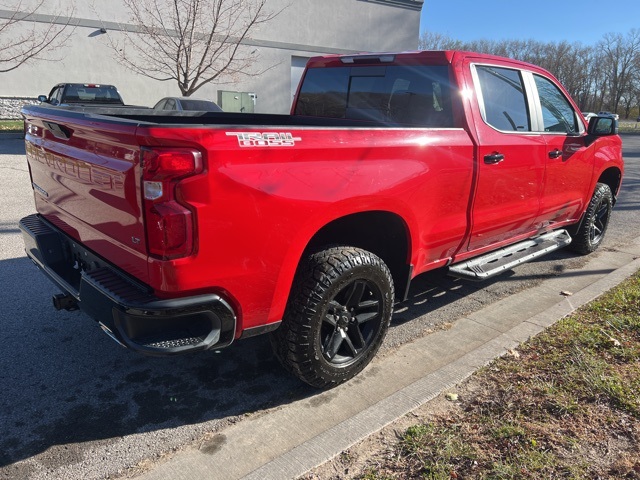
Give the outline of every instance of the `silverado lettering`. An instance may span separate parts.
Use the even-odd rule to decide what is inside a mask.
[[[395,301],[403,301],[413,277],[438,267],[466,280],[482,280],[566,245],[581,255],[591,253],[602,243],[622,180],[624,167],[615,117],[597,115],[587,123],[574,101],[550,73],[534,65],[494,56],[457,51],[314,57],[308,63],[289,115],[181,112],[172,116],[157,110],[24,106],[27,155],[37,213],[20,220],[28,257],[62,290],[54,299],[56,309],[79,309],[95,320],[109,336],[126,347],[151,355],[168,355],[225,347],[239,339],[269,333],[275,354],[286,369],[311,385],[326,389],[354,377],[371,361],[386,335]]]
[[[103,170],[98,166],[85,163],[76,159],[55,154],[37,149],[27,143],[26,152],[27,159],[32,163],[36,161],[44,164],[52,169],[65,174],[72,178],[88,183],[93,183],[102,187],[107,187],[117,189],[123,189],[123,176],[118,173],[112,173]],[[36,188],[41,194],[45,191],[40,188]]]

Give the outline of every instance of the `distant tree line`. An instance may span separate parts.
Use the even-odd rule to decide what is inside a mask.
[[[640,29],[633,29],[625,35],[618,33],[607,33],[595,45],[586,45],[564,41],[547,43],[533,40],[502,40],[498,41],[482,40],[463,42],[446,35],[426,31],[420,38],[420,48],[424,50],[465,50],[504,56],[535,64],[548,70],[559,79],[583,111],[610,111],[618,114],[623,118],[629,118],[639,114],[640,102]]]

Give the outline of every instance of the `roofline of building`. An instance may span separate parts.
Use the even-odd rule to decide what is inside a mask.
[[[68,17],[44,14],[18,12],[0,9],[0,19],[13,19],[41,23],[61,25],[69,25],[74,27],[93,28],[103,31],[122,31],[130,33],[142,33],[140,27],[132,24],[112,22],[75,17]],[[363,52],[334,47],[302,44],[247,38],[240,41],[242,45],[310,53],[314,54],[327,54],[331,53],[346,54]],[[421,9],[424,0],[358,0],[373,3],[377,3],[413,9]]]

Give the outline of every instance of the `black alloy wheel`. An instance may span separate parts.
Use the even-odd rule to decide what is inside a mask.
[[[572,242],[569,247],[575,251],[582,254],[588,254],[596,250],[603,242],[610,218],[613,204],[613,196],[610,187],[606,184],[598,183],[588,206],[584,214],[583,219],[576,233],[572,235]]]
[[[603,239],[608,223],[611,210],[611,206],[605,197],[599,198],[597,206],[595,208],[593,219],[589,226],[589,240],[592,245],[599,244]]]
[[[365,368],[379,348],[385,336],[391,319],[394,295],[393,282],[390,271],[383,261],[372,253],[355,247],[333,247],[311,255],[301,263],[296,275],[282,324],[270,337],[274,352],[283,366],[303,381],[317,388],[331,388],[352,378]]]
[[[376,335],[380,330],[383,320],[381,309],[383,298],[381,290],[372,282],[358,279],[352,281],[339,291],[329,303],[327,311],[323,319],[319,339],[324,358],[330,363],[336,366],[345,366],[354,362],[370,348]]]

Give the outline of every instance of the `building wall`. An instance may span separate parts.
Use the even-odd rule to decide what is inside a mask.
[[[256,52],[259,59],[255,71],[264,71],[259,76],[238,78],[229,83],[210,83],[194,93],[193,97],[217,100],[219,90],[252,92],[257,95],[255,112],[285,113],[289,111],[293,91],[305,59],[317,55],[336,53],[399,51],[416,49],[418,44],[420,11],[423,0],[270,0],[267,5],[273,11],[283,10],[278,16],[254,32],[244,47]],[[122,0],[105,2],[60,0],[60,3],[46,1],[34,17],[40,29],[52,21],[64,21],[55,15],[67,15],[72,17],[71,24],[77,25],[65,47],[50,54],[50,61],[39,61],[0,75],[0,98],[33,98],[40,94],[47,94],[53,85],[61,82],[104,83],[116,85],[127,104],[153,106],[162,96],[179,96],[180,92],[174,81],[161,82],[130,72],[114,60],[106,36],[117,38],[122,35],[120,28],[134,28]],[[38,0],[22,0],[23,9],[27,10]],[[24,29],[31,29],[35,23],[26,20],[21,22]],[[0,18],[6,18],[11,12],[0,9]],[[100,33],[100,27],[106,28],[106,33]]]

